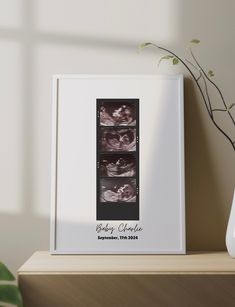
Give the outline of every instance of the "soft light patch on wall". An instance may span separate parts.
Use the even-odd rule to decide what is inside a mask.
[[[1,107],[0,118],[0,138],[1,142],[0,151],[0,182],[1,190],[0,213],[4,212],[12,214],[20,211],[22,206],[23,180],[23,171],[22,167],[23,155],[23,146],[24,146],[22,130],[23,120],[23,109],[21,104],[22,100],[22,77],[21,64],[22,58],[21,47],[18,43],[6,41],[0,41],[0,48],[1,52],[0,63],[1,70],[0,79],[1,88],[0,95],[0,103]]]
[[[35,1],[35,24],[38,31],[43,32],[60,35],[71,35],[81,39],[81,43],[84,38],[92,40],[107,39],[107,45],[110,41],[127,42],[129,43],[148,39],[171,43],[178,40],[179,32],[179,16],[178,12],[179,8],[178,1],[174,0],[125,0],[115,1],[101,0],[97,1],[91,0],[84,1],[78,0],[53,0],[49,1],[45,0]]]
[[[22,25],[22,10],[23,0],[0,0],[0,29],[17,28]]]

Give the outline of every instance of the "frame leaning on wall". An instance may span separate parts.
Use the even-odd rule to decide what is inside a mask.
[[[184,144],[183,103],[183,75],[160,76],[156,75],[55,75],[53,79],[52,137],[51,192],[51,238],[50,249],[52,254],[129,254],[133,253],[144,254],[185,254]]]

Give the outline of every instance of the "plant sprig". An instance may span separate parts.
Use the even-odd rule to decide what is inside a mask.
[[[206,73],[198,61],[193,52],[192,46],[200,44],[200,40],[195,38],[189,42],[189,50],[193,63],[188,59],[184,59],[175,53],[170,50],[166,48],[150,42],[140,44],[139,48],[142,49],[148,47],[152,47],[157,48],[167,53],[167,55],[161,57],[158,63],[159,66],[163,60],[171,60],[173,65],[176,65],[180,63],[186,68],[195,82],[198,88],[201,95],[209,116],[211,120],[214,125],[224,136],[229,141],[232,147],[235,152],[235,142],[225,130],[219,124],[214,117],[214,111],[225,111],[227,112],[232,123],[235,129],[235,121],[233,116],[231,110],[235,105],[235,103],[228,105],[227,104],[222,93],[222,92],[218,86],[212,79],[215,75],[211,69]],[[211,97],[208,88],[208,82],[216,89],[219,94],[224,109],[217,109],[213,108],[212,103]],[[199,82],[201,78],[204,84],[203,88]],[[197,78],[195,71],[200,75]],[[191,70],[190,65],[192,68]]]

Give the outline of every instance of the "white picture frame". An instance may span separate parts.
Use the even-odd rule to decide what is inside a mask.
[[[185,254],[185,192],[184,159],[184,124],[183,75],[54,75],[53,80],[52,132],[51,169],[51,218],[50,251],[54,254]],[[117,157],[117,150],[121,158]]]

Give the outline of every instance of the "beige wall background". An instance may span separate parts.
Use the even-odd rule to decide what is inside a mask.
[[[0,258],[14,271],[36,250],[48,250],[49,244],[50,185],[51,76],[56,73],[115,73],[126,74],[171,73],[184,72],[186,77],[185,90],[186,191],[187,231],[187,250],[225,250],[224,238],[235,181],[235,154],[229,144],[210,122],[199,94],[195,86],[181,66],[173,67],[167,63],[163,63],[158,71],[156,63],[161,54],[150,49],[138,53],[137,46],[144,41],[153,41],[184,55],[188,41],[198,37],[202,43],[196,47],[195,52],[204,68],[213,69],[216,75],[214,79],[224,92],[226,100],[230,103],[235,101],[234,78],[234,57],[235,51],[234,34],[235,2],[231,0],[118,0],[0,0],[0,183]],[[217,101],[216,95],[212,93],[213,101]]]

